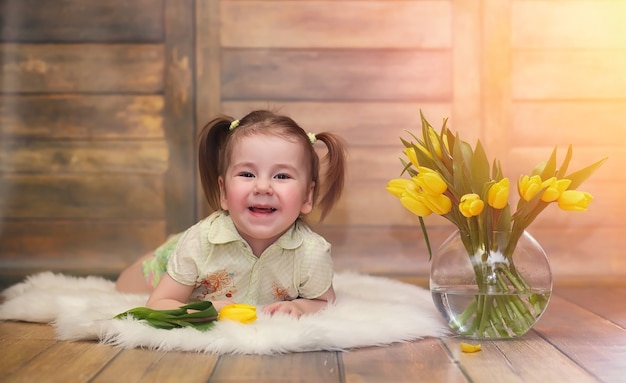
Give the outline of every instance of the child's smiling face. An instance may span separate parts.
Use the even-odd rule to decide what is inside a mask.
[[[221,200],[221,207],[229,212],[240,234],[250,245],[257,256],[289,228],[301,214],[309,214],[312,209],[313,186],[304,151],[300,144],[281,137],[270,135],[257,134],[249,136],[241,137],[233,148],[225,176],[219,180]]]

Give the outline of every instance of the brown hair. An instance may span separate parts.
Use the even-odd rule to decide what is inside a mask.
[[[327,168],[324,178],[320,183],[320,160],[306,132],[291,118],[265,110],[258,110],[250,113],[241,119],[238,126],[231,131],[230,127],[234,119],[228,116],[218,116],[205,125],[198,136],[198,157],[200,176],[203,189],[210,207],[216,210],[220,209],[220,193],[218,185],[218,176],[224,176],[229,163],[233,147],[240,138],[255,134],[262,134],[275,135],[301,144],[305,151],[305,157],[310,159],[307,164],[312,178],[308,181],[315,183],[313,194],[313,203],[316,207],[319,199],[320,221],[324,219],[341,196],[344,185],[346,157],[346,150],[345,143],[337,136],[329,132],[315,133],[315,138],[325,144],[328,152],[324,158]]]

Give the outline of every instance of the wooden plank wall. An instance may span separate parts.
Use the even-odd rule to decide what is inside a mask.
[[[552,206],[529,228],[549,252],[557,278],[618,278],[626,274],[626,263],[621,255],[625,225],[620,218],[626,210],[617,200],[626,178],[619,170],[625,159],[626,76],[625,1],[420,0],[412,1],[220,1],[219,6],[221,26],[217,32],[221,51],[221,63],[210,67],[218,75],[222,110],[237,117],[254,108],[270,107],[289,114],[311,131],[337,131],[350,142],[350,172],[345,199],[319,229],[334,243],[336,267],[388,274],[428,274],[428,265],[415,218],[401,208],[396,200],[384,190],[386,181],[401,172],[398,159],[400,153],[399,136],[406,136],[404,129],[419,129],[419,109],[437,126],[445,116],[470,143],[481,138],[490,156],[502,159],[507,175],[514,180],[548,157],[555,144],[563,155],[568,144],[574,144],[574,167],[580,167],[609,155],[610,161],[582,188],[596,197],[588,213],[565,213]],[[448,223],[436,217],[427,218],[435,244],[440,243],[451,229]]]
[[[581,189],[590,192],[595,198],[588,212],[579,214],[562,212],[555,208],[549,213],[539,218],[534,229],[538,237],[559,249],[551,255],[557,275],[588,275],[597,277],[618,278],[626,275],[626,264],[622,252],[626,242],[625,205],[620,202],[621,192],[626,189],[626,174],[621,170],[626,162],[626,23],[626,1],[590,1],[513,1],[510,5],[510,33],[509,40],[510,60],[510,99],[506,137],[509,144],[507,161],[514,170],[527,163],[536,163],[548,153],[553,145],[559,145],[563,154],[568,144],[574,145],[574,165],[582,166],[606,156],[610,159]]]
[[[191,83],[189,50],[193,53],[190,35],[181,36],[180,22],[190,26],[193,12],[190,1],[141,0],[130,2],[119,0],[93,2],[77,0],[42,2],[35,0],[0,0],[0,49],[2,53],[0,81],[0,265],[3,270],[81,270],[114,272],[164,239],[168,226],[186,226],[193,220],[168,213],[174,208],[193,212],[193,170],[192,155],[182,159],[181,153],[190,153],[188,146],[193,140],[193,114],[189,112]],[[171,127],[186,121],[188,131],[181,135]],[[171,164],[178,167],[178,172],[166,173]],[[179,175],[186,179],[175,182]]]
[[[91,2],[79,0],[41,2],[34,0],[0,0],[2,65],[0,76],[0,267],[86,268],[117,270],[133,257],[159,243],[167,232],[179,231],[208,212],[196,183],[193,144],[196,128],[220,111],[238,117],[255,108],[273,108],[290,115],[312,132],[328,130],[341,134],[350,144],[349,178],[345,196],[326,222],[315,227],[333,243],[336,268],[400,276],[427,275],[429,266],[416,219],[384,190],[386,182],[400,173],[400,141],[405,129],[418,131],[420,108],[435,126],[448,116],[452,127],[471,142],[481,138],[490,157],[500,158],[510,179],[529,171],[558,145],[562,153],[570,142],[575,146],[573,166],[581,166],[607,155],[610,161],[583,187],[596,197],[587,213],[564,213],[552,206],[530,229],[550,254],[557,278],[622,278],[626,273],[623,256],[626,207],[617,199],[626,182],[626,175],[619,171],[626,158],[626,29],[623,25],[626,1],[570,0],[328,0],[154,0]],[[436,216],[427,219],[435,246],[451,231],[450,225]]]

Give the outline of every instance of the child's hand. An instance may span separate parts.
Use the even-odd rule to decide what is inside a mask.
[[[305,313],[300,305],[295,301],[281,301],[272,303],[264,307],[262,311],[267,314],[272,315],[277,314],[275,313],[287,314],[296,318],[300,318]]]

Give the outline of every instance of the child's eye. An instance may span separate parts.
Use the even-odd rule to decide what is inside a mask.
[[[283,180],[289,179],[291,178],[288,174],[280,173],[282,174],[277,174],[275,177],[275,178]]]
[[[253,176],[255,175],[249,172],[241,172],[237,175],[241,177],[251,178],[255,177]]]

